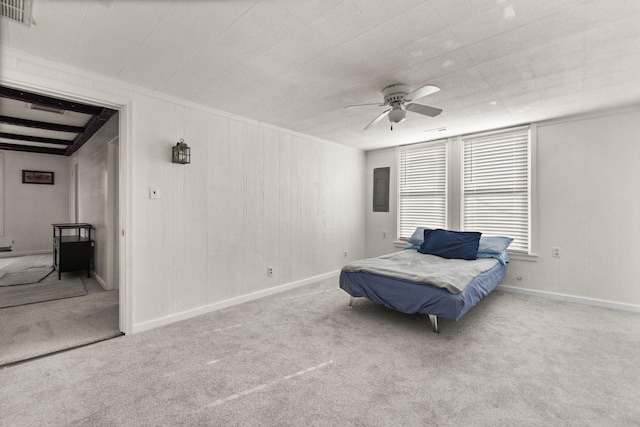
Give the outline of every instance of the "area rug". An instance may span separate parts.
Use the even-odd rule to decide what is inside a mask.
[[[10,307],[68,298],[86,295],[87,292],[82,282],[78,277],[73,279],[57,281],[46,281],[42,283],[37,283],[18,286],[10,286],[0,287],[0,308]]]
[[[5,259],[0,268],[0,287],[4,287],[37,283],[41,281],[53,271],[52,260],[51,255],[31,255],[27,256]]]
[[[76,298],[71,298],[37,304],[6,308],[0,311],[0,366],[108,339],[121,335],[119,328],[119,318],[118,291],[100,291]],[[4,402],[0,402],[1,409]],[[4,425],[0,420],[0,425]]]

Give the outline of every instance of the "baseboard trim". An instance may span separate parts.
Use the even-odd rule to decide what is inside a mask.
[[[107,289],[106,283],[102,278],[102,277],[97,274],[94,270],[91,270],[91,275],[105,291],[110,289]]]
[[[134,324],[130,333],[134,334],[194,317],[211,312],[230,307],[261,298],[310,284],[322,280],[328,279],[334,277],[338,277],[340,270],[338,270],[296,281],[232,298],[189,310],[184,311],[159,318],[148,321]]]
[[[568,302],[569,302],[614,309],[640,313],[640,306],[636,305],[620,303],[611,301],[576,296],[543,291],[521,288],[505,285],[498,285],[496,289],[509,292],[546,298]]]

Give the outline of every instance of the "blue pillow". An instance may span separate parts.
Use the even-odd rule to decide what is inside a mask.
[[[510,260],[508,253],[505,251],[501,252],[503,253],[487,252],[480,252],[480,250],[477,254],[477,258],[494,258],[498,260],[502,265],[506,265]]]
[[[423,243],[424,239],[424,231],[427,230],[431,230],[430,228],[424,227],[417,227],[412,236],[408,239],[408,243],[413,243],[411,244],[419,245]]]
[[[421,245],[418,251],[422,253],[440,256],[444,258],[453,259],[475,260],[478,252],[479,241],[481,236],[481,232],[461,232],[437,229],[432,231]]]
[[[488,236],[482,235],[479,242],[478,252],[490,253],[499,254],[503,253],[511,243],[513,239],[509,237],[499,236]]]
[[[423,231],[423,242],[428,239],[430,235],[434,230],[432,229],[425,228]]]
[[[420,245],[417,245],[412,243],[408,243],[404,248],[404,250],[413,249],[419,249]]]

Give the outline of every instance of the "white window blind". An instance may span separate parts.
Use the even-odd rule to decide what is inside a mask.
[[[463,137],[463,229],[467,231],[478,231],[488,235],[500,235],[515,238],[509,249],[529,253],[530,214],[529,177],[529,127],[524,127],[497,133]]]
[[[418,226],[422,226],[434,228],[445,228],[447,215],[446,208],[446,141],[438,141],[437,142],[415,146],[400,147],[399,152],[399,204],[398,235],[399,239],[404,240],[409,238]]]

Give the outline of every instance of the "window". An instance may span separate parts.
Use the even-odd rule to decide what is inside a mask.
[[[535,203],[535,156],[536,124],[486,133],[455,137],[444,140],[401,147],[397,148],[398,170],[398,240],[407,240],[418,226],[470,231],[479,231],[487,235],[501,235],[515,238],[509,249],[512,253],[531,255],[535,251],[533,207]]]
[[[529,126],[493,133],[466,136],[462,137],[463,151],[462,229],[480,231],[485,234],[509,236],[515,239],[509,249],[514,251],[530,253],[530,191]]]
[[[407,240],[418,226],[424,226],[436,228],[446,228],[447,220],[446,191],[447,187],[446,141],[435,141],[437,142],[402,147],[398,148],[399,194],[398,236],[399,240]]]

